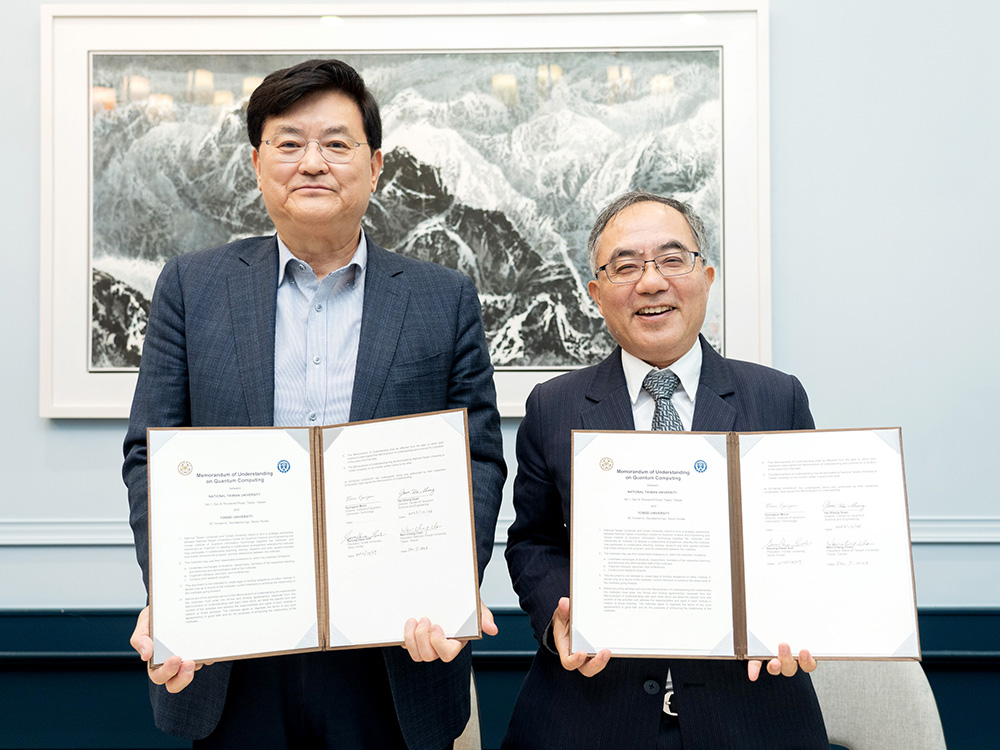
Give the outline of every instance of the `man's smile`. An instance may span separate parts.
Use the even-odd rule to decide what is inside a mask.
[[[654,306],[646,307],[636,311],[636,315],[649,316],[658,315],[672,311],[676,309],[675,307],[667,305],[661,305],[659,306]]]

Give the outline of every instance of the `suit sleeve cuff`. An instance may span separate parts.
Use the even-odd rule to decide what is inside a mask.
[[[542,635],[541,644],[544,648],[555,656],[559,656],[558,652],[555,646],[554,639],[552,622],[551,619]]]

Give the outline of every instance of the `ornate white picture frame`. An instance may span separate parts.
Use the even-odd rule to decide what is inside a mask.
[[[531,386],[565,369],[596,361],[610,343],[586,297],[585,239],[596,212],[614,196],[632,187],[672,192],[691,202],[707,221],[718,277],[705,333],[729,357],[770,362],[767,40],[766,3],[667,2],[544,4],[521,7],[512,4],[362,5],[330,6],[42,6],[41,413],[43,417],[126,417],[135,383],[135,368],[96,355],[98,308],[104,309],[95,280],[105,269],[108,227],[127,226],[109,211],[107,162],[95,159],[95,133],[109,107],[151,106],[142,76],[108,76],[106,62],[158,58],[258,60],[249,77],[296,59],[328,55],[356,63],[379,97],[387,127],[384,151],[406,149],[434,169],[448,199],[509,224],[533,260],[576,280],[563,299],[552,298],[541,284],[531,288],[534,266],[520,267],[519,295],[497,301],[504,289],[464,267],[479,283],[494,358],[501,415],[519,417]],[[430,137],[411,134],[420,116],[396,105],[412,90],[438,107],[472,99],[505,114],[496,133],[469,133],[449,120]],[[147,263],[132,274],[139,282],[103,277],[103,290],[148,293],[156,268]],[[527,339],[527,321],[549,321],[537,354]],[[134,330],[115,330],[119,345],[139,347],[141,327],[130,317]],[[205,106],[239,107],[240,90],[233,93],[205,101]],[[396,61],[396,76],[378,75],[365,61]],[[489,172],[504,189],[483,190]],[[193,102],[196,71],[193,65],[187,95]],[[691,61],[697,62],[699,83],[694,86]],[[507,154],[491,153],[504,143]]]

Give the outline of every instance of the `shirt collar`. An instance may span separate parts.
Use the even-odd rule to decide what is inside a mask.
[[[366,235],[362,229],[357,249],[351,260],[344,268],[348,268],[352,265],[356,267],[355,274],[356,279],[365,269],[367,262],[367,244]],[[277,238],[279,254],[279,269],[277,285],[279,288],[282,285],[288,263],[292,261],[301,262],[289,249],[278,235]]]
[[[693,403],[700,380],[700,374],[702,363],[702,352],[700,344],[700,339],[696,339],[695,344],[680,358],[668,367],[678,378],[680,382],[680,387]],[[659,369],[640,359],[622,349],[622,364],[631,402],[634,406],[643,390],[643,382],[647,374]]]

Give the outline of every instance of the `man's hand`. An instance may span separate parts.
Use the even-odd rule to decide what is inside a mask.
[[[588,657],[586,653],[582,651],[570,653],[571,642],[569,620],[569,597],[561,597],[552,617],[552,629],[555,646],[563,668],[569,671],[575,670],[587,677],[591,677],[602,671],[607,664],[611,656],[610,650],[605,649],[600,651],[593,657]]]
[[[153,669],[150,664],[153,654],[153,642],[149,635],[149,606],[147,605],[139,614],[136,627],[130,639],[130,644],[147,664],[147,669],[150,680],[158,685],[164,685],[169,692],[174,693],[180,692],[191,683],[195,671],[202,667],[191,661],[183,661],[179,656],[173,656],[167,659],[160,667]]]
[[[404,625],[404,647],[408,652],[414,662],[428,662],[440,659],[445,662],[449,662],[455,658],[465,645],[466,642],[445,637],[443,629],[440,625],[432,624],[428,618],[415,619],[410,617]],[[481,603],[481,619],[483,632],[488,635],[496,635],[498,631],[491,610]]]
[[[780,674],[789,677],[793,676],[799,668],[808,673],[816,669],[817,663],[808,650],[804,649],[799,652],[798,662],[792,657],[790,646],[786,643],[780,643],[778,651],[778,657],[769,660],[766,667],[769,674],[776,676]],[[748,676],[751,681],[756,681],[760,673],[762,660],[749,660],[748,665]]]

